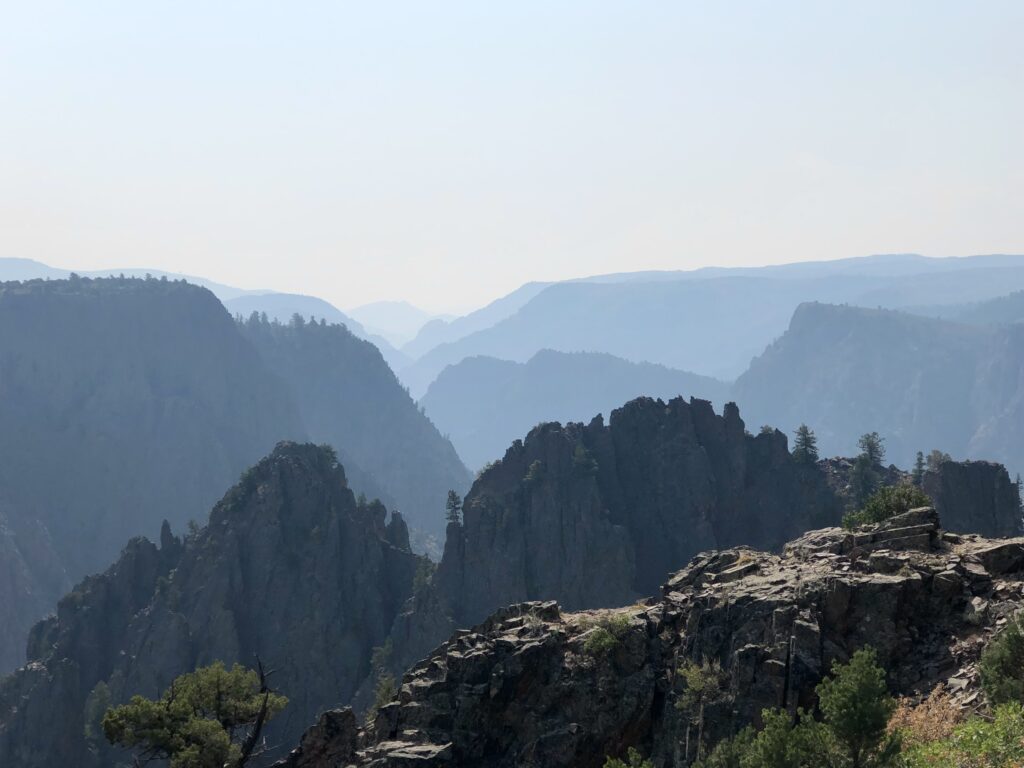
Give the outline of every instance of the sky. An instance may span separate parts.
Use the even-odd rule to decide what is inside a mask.
[[[146,267],[199,275],[232,285],[316,294],[344,308],[379,300],[404,299],[434,311],[461,311],[487,303],[525,282],[633,270],[765,264],[902,251],[947,256],[1024,250],[1024,2],[557,2],[172,2],[0,1],[0,256],[25,257],[68,268]]]

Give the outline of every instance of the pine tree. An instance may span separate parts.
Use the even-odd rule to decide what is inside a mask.
[[[448,523],[461,523],[462,499],[458,493],[453,490],[449,490],[446,503],[446,519]]]
[[[798,428],[795,433],[794,449],[792,455],[794,459],[799,463],[810,464],[817,462],[819,457],[815,433],[805,424],[801,424]]]
[[[926,458],[926,466],[928,471],[934,472],[938,472],[942,464],[953,460],[949,454],[937,449],[933,449]]]
[[[865,458],[872,467],[881,465],[885,457],[884,440],[877,432],[871,432],[861,436],[858,441],[858,445],[861,451],[861,456]]]
[[[258,672],[235,665],[229,670],[219,661],[210,666],[179,676],[157,701],[136,695],[126,704],[108,709],[102,720],[102,728],[108,741],[126,748],[136,750],[136,764],[164,759],[177,768],[206,768],[213,766],[228,768],[242,768],[256,758],[264,748],[262,733],[264,725],[284,708],[288,700],[269,689],[262,665]]]
[[[824,679],[816,688],[826,728],[831,737],[832,746],[827,764],[844,764],[854,768],[880,768],[899,765],[900,744],[898,735],[887,732],[887,726],[896,706],[888,692],[884,670],[878,665],[875,650],[868,648],[856,651],[847,665],[834,665],[832,677]],[[841,755],[842,762],[836,758]]]
[[[1016,474],[1015,484],[1018,497],[1018,527],[1024,530],[1024,487],[1022,487],[1022,482],[1020,473]]]
[[[925,470],[925,462],[923,452],[918,451],[916,457],[912,475],[912,481],[915,486],[921,487],[923,483],[923,478]]]

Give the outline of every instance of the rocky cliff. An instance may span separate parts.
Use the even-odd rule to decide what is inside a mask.
[[[944,524],[950,530],[960,532],[974,532],[993,537],[1018,535],[1022,530],[1020,489],[1011,481],[1005,466],[996,463],[981,461],[944,461],[934,470],[924,473],[922,488],[931,497]]]
[[[416,531],[431,533],[439,539],[444,529],[444,502],[449,488],[463,492],[470,486],[471,476],[450,442],[424,414],[390,370],[380,351],[371,343],[356,337],[344,326],[308,322],[285,324],[268,322],[255,315],[238,325],[242,333],[253,345],[270,368],[286,382],[311,440],[334,445],[347,468],[352,463],[371,475]]]
[[[1024,539],[993,540],[943,533],[933,509],[915,510],[870,530],[851,533],[834,528],[812,532],[789,544],[779,556],[742,547],[702,554],[666,581],[660,597],[619,610],[563,613],[554,602],[520,604],[500,610],[478,626],[458,632],[405,675],[396,699],[380,709],[371,725],[359,729],[349,709],[325,713],[280,768],[393,767],[408,765],[489,768],[547,768],[566,765],[599,768],[607,755],[622,755],[630,745],[651,756],[656,766],[682,765],[694,753],[696,737],[689,715],[676,707],[684,685],[677,670],[685,660],[720,662],[719,697],[705,712],[704,738],[710,744],[757,720],[763,707],[813,706],[814,687],[834,662],[869,644],[876,648],[895,692],[922,696],[941,683],[965,706],[978,697],[976,660],[987,639],[1020,606],[1024,582]]]
[[[274,684],[291,699],[286,711],[273,725],[271,743],[289,743],[324,707],[348,701],[367,672],[372,649],[383,642],[403,603],[410,597],[419,558],[409,551],[407,530],[399,515],[386,522],[382,505],[357,503],[330,448],[285,443],[244,475],[212,510],[208,526],[179,541],[165,526],[159,547],[141,538],[131,542],[112,569],[84,581],[59,604],[57,615],[35,626],[29,644],[30,663],[0,683],[0,764],[27,768],[59,765],[106,766],[114,759],[101,738],[89,740],[84,735],[103,711],[92,702],[118,702],[136,693],[154,697],[179,674],[215,660],[253,665],[257,656],[274,672]]]
[[[749,435],[735,405],[729,403],[718,416],[707,401],[675,399],[666,402],[641,397],[612,412],[608,425],[599,417],[587,424],[542,424],[482,473],[465,500],[462,525],[450,526],[436,582],[461,623],[478,621],[497,606],[526,600],[554,599],[571,608],[618,605],[656,589],[669,572],[700,551],[743,543],[769,549],[806,530],[839,520],[840,504],[817,467],[797,464],[788,453],[786,437],[775,430]]]
[[[19,603],[10,640],[0,635],[0,673],[24,662],[25,633],[75,581],[110,564],[131,535],[156,535],[164,518],[180,529],[192,518],[201,518],[242,470],[272,449],[276,441],[302,436],[301,421],[284,388],[238,332],[229,316],[210,291],[178,281],[119,279],[74,279],[0,284],[0,502],[12,539],[0,569],[18,568],[9,550],[38,551],[42,541],[52,548],[51,569],[38,560],[24,587],[39,599],[27,601],[15,582],[0,581],[0,605]]]
[[[972,532],[991,537],[1013,536],[1022,532],[1020,492],[1003,465],[984,461],[961,461],[946,460],[924,472],[921,480],[922,490],[929,496],[940,515],[947,530],[955,532]],[[852,504],[852,490],[850,483],[855,460],[847,458],[832,458],[819,461],[818,466],[825,476],[830,487],[846,505]],[[912,482],[912,474],[892,465],[876,468],[881,484],[886,485],[908,484]]]
[[[130,536],[156,536],[164,519],[179,531],[192,519],[201,519],[238,475],[284,439],[330,442],[344,458],[352,488],[415,514],[423,525],[441,531],[446,489],[467,487],[470,478],[451,445],[418,409],[372,345],[353,336],[345,327],[305,323],[291,327],[258,322],[237,325],[210,291],[178,280],[72,279],[0,284],[0,573],[12,573],[11,579],[0,579],[0,674],[23,664],[26,633],[76,581],[109,565]]]

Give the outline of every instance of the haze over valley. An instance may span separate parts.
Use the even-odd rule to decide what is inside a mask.
[[[1008,768],[1024,765],[1024,51],[1024,5],[1009,2],[799,3],[396,3],[90,4],[56,1],[9,5],[0,24],[0,756],[0,768]]]

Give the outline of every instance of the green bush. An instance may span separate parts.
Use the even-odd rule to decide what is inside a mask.
[[[909,768],[1015,768],[1024,764],[1024,707],[1017,701],[996,706],[991,719],[974,716],[962,725],[956,728],[950,738],[913,747],[904,754],[905,765]]]
[[[640,752],[634,748],[630,747],[627,752],[627,762],[614,758],[608,757],[603,768],[654,768],[653,763],[649,760],[644,759]]]
[[[583,648],[588,655],[594,656],[605,655],[611,652],[617,647],[629,629],[630,617],[625,614],[613,614],[597,620],[596,625],[584,641]]]
[[[832,677],[824,679],[816,689],[823,718],[819,723],[807,712],[799,711],[795,722],[788,712],[777,710],[764,710],[763,715],[764,728],[755,735],[749,730],[720,745],[705,759],[697,764],[703,768],[812,768],[848,766],[852,768],[896,768],[901,765],[899,736],[887,732],[887,725],[896,706],[886,687],[884,671],[879,667],[873,649],[863,649],[855,653],[848,664],[834,666]]]
[[[911,485],[900,485],[883,487],[871,495],[859,511],[845,515],[842,522],[844,528],[850,529],[863,525],[876,524],[917,507],[930,506],[933,502],[921,489]]]
[[[982,686],[990,703],[994,706],[1010,702],[1024,703],[1024,628],[1020,617],[1015,617],[990,643],[981,656],[980,669]]]

